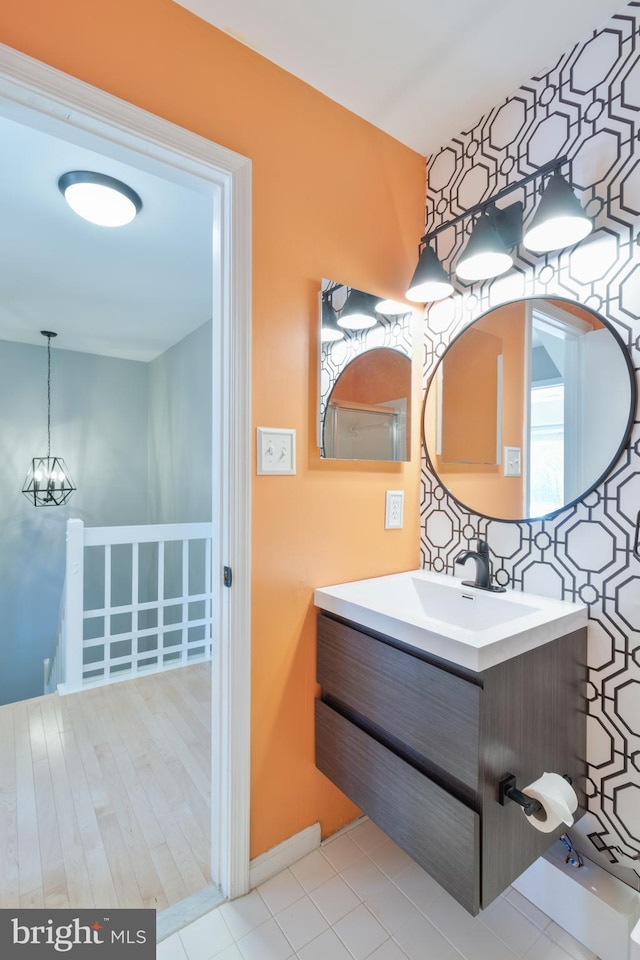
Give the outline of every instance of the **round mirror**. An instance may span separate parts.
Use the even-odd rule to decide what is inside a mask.
[[[346,366],[337,379],[327,402],[323,424],[323,456],[328,458],[395,461],[409,460],[411,363],[406,355],[390,348],[369,349],[358,356]]]
[[[486,313],[463,330],[445,351],[428,383],[423,410],[423,440],[429,465],[446,491],[467,510],[493,519],[514,521],[550,517],[584,497],[604,479],[629,440],[636,404],[635,376],[628,351],[618,333],[604,318],[583,305],[559,298],[549,299],[530,298],[505,304]]]

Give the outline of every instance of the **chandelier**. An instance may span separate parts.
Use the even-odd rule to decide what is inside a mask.
[[[50,434],[51,430],[51,339],[58,335],[54,332],[48,331],[40,331],[47,339],[47,456],[33,457],[22,491],[35,506],[44,506],[61,505],[65,503],[76,489],[62,458],[51,456]]]

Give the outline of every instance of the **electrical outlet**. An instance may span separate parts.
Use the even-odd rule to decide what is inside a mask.
[[[403,526],[403,515],[404,491],[386,490],[385,529],[401,529]]]
[[[257,427],[257,475],[267,474],[276,475],[291,475],[296,473],[296,446],[295,442],[296,434],[295,429],[277,428],[263,428]]]
[[[521,475],[521,449],[517,447],[512,447],[504,446],[504,477],[517,477]]]

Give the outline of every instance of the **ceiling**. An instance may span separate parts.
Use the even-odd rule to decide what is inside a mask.
[[[3,176],[0,180],[0,339],[45,345],[41,329],[57,332],[53,347],[149,362],[211,317],[213,201],[208,195],[118,159],[0,116]],[[141,196],[144,207],[132,223],[120,228],[98,227],[75,215],[56,187],[61,173],[72,170],[90,170],[108,174],[127,183]]]
[[[558,58],[627,5],[623,0],[392,0],[222,0],[174,0],[181,5],[425,156],[432,154],[537,73],[553,65]]]
[[[62,121],[43,131],[32,115],[4,117],[0,108],[3,177],[0,181],[0,338],[44,345],[41,329],[59,333],[52,346],[148,362],[211,317],[213,204],[210,196],[171,171],[149,165],[141,156],[98,140],[87,141]],[[428,0],[331,0],[179,0],[175,0],[426,156],[444,143],[624,6],[619,0],[535,0]],[[73,214],[56,187],[61,173],[76,169],[96,170],[125,181],[142,196],[143,209],[132,223],[122,228],[98,228]]]

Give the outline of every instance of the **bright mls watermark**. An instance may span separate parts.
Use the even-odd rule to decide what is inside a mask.
[[[43,960],[68,956],[73,960],[156,960],[156,911],[151,909],[122,909],[108,910],[99,909],[14,909],[0,909],[0,957],[4,960]]]

